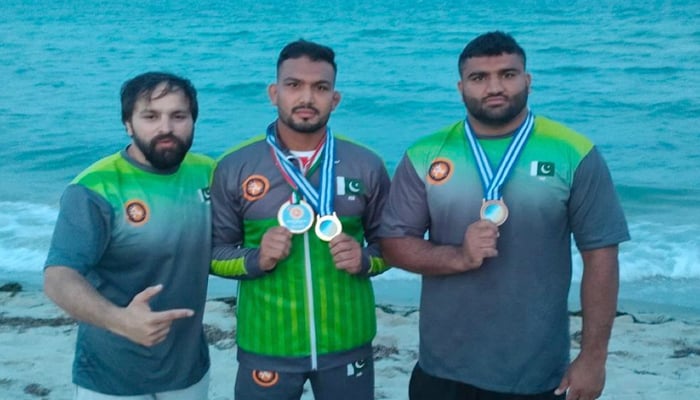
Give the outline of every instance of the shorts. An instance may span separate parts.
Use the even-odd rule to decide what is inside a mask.
[[[495,392],[478,388],[474,386],[460,382],[441,378],[430,375],[423,371],[417,362],[410,379],[409,388],[409,400],[432,400],[436,399],[447,400],[564,400],[567,395],[563,394],[558,396],[554,394],[555,387],[548,391],[537,394],[524,395]]]
[[[200,381],[184,389],[132,396],[120,396],[103,394],[75,385],[75,391],[74,400],[186,400],[199,399],[206,400],[208,396],[210,376],[209,370]]]
[[[301,372],[266,371],[249,368],[239,365],[236,381],[234,398],[250,400],[297,400],[301,398],[306,380],[310,381],[315,400],[374,400],[374,368],[371,356],[366,359],[333,368],[315,371]]]

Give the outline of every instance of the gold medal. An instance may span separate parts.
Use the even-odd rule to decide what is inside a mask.
[[[321,216],[317,216],[317,219],[315,227],[315,232],[318,237],[322,240],[327,241],[331,241],[335,237],[342,232],[342,224],[334,211],[333,214]]]
[[[480,214],[481,219],[488,220],[499,226],[503,224],[507,220],[508,216],[508,209],[505,203],[500,199],[496,200],[484,200],[481,207]]]

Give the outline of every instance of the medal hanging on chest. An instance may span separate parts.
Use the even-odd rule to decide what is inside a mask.
[[[295,200],[297,196],[293,194],[293,199],[283,203],[278,212],[277,216],[279,225],[288,229],[292,234],[300,234],[309,230],[314,222],[314,212],[311,206],[304,200]]]
[[[334,211],[331,215],[318,216],[315,227],[315,232],[317,236],[321,239],[325,241],[329,241],[342,232],[342,224]]]
[[[482,184],[484,197],[480,211],[480,218],[488,220],[499,226],[505,222],[509,215],[509,211],[502,197],[502,189],[526,143],[534,125],[534,117],[530,111],[512,139],[494,174],[492,170],[487,156],[470,127],[467,118],[464,123],[465,133],[474,157]]]
[[[274,122],[267,129],[266,140],[271,148],[278,168],[294,191],[291,200],[282,205],[278,213],[278,222],[292,231],[291,226],[300,233],[306,232],[313,223],[313,211],[316,211],[316,220],[315,233],[322,240],[329,241],[342,232],[342,224],[333,209],[333,202],[335,195],[335,162],[335,142],[331,130],[327,128],[325,139],[316,150],[310,160],[309,172],[314,171],[316,164],[320,169],[320,182],[318,190],[310,183],[303,172],[288,159],[277,143]],[[300,194],[302,199],[295,203],[296,193]],[[299,221],[294,219],[294,215],[302,215]],[[312,221],[307,221],[310,214]]]

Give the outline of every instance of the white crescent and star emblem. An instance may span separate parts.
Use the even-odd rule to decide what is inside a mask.
[[[358,181],[350,181],[348,184],[348,188],[350,192],[355,193],[359,193],[361,188],[360,186],[360,182]]]
[[[541,178],[546,177],[553,177],[555,174],[556,166],[554,162],[548,161],[532,161],[530,165],[530,176],[536,176]]]

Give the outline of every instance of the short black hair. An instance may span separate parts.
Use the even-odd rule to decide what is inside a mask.
[[[504,54],[514,54],[519,55],[522,59],[524,68],[526,64],[526,57],[525,52],[512,36],[501,31],[494,31],[480,35],[468,43],[463,50],[459,57],[458,64],[458,71],[461,77],[464,65],[469,58],[478,57],[498,56]]]
[[[143,97],[150,99],[154,91],[160,84],[165,83],[163,95],[176,91],[181,90],[189,102],[190,110],[193,120],[196,121],[198,113],[197,91],[189,80],[167,72],[147,72],[126,81],[122,86],[120,91],[121,99],[121,106],[122,122],[125,123],[131,120],[136,102]]]
[[[337,66],[335,62],[335,53],[330,47],[302,39],[299,39],[286,45],[280,52],[277,62],[277,71],[278,73],[283,62],[289,59],[295,59],[303,57],[307,57],[313,61],[323,61],[329,63],[333,67],[334,73],[337,73]]]

